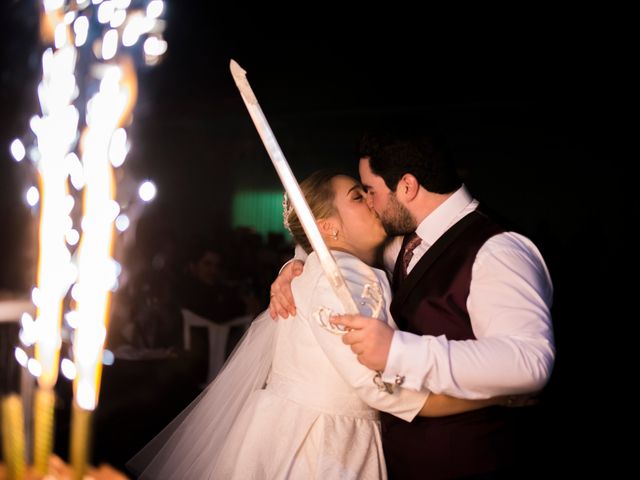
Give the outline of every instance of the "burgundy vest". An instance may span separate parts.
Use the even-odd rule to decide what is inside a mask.
[[[418,417],[409,423],[388,414],[381,414],[383,443],[387,465],[391,479],[419,479],[458,478],[503,470],[511,466],[514,460],[513,429],[507,417],[507,408],[491,407],[471,412],[437,418]],[[470,287],[472,265],[480,248],[488,239],[504,230],[481,212],[474,211],[463,218],[440,237],[414,267],[401,285],[397,285],[400,273],[400,260],[396,262],[392,285],[394,292],[391,313],[400,330],[422,335],[445,336],[451,340],[475,339],[466,305]]]

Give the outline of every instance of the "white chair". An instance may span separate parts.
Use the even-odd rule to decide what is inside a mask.
[[[207,329],[208,333],[208,346],[209,354],[207,376],[207,383],[211,382],[216,376],[224,364],[226,357],[226,347],[230,329],[235,326],[248,326],[252,319],[250,315],[241,316],[223,324],[217,324],[206,318],[200,316],[187,309],[182,309],[184,346],[185,350],[191,350],[191,327],[203,327]]]

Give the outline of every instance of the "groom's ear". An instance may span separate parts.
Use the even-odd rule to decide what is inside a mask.
[[[400,180],[396,189],[396,194],[406,201],[410,201],[414,199],[417,195],[420,189],[420,185],[416,177],[408,173],[404,174]]]

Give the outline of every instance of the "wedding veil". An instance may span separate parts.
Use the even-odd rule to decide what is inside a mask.
[[[256,318],[214,381],[177,417],[137,454],[127,463],[127,467],[141,479],[208,478],[208,473],[215,469],[227,435],[237,417],[242,410],[251,392],[262,389],[266,381],[274,355],[276,335],[278,324],[270,318],[267,310]]]

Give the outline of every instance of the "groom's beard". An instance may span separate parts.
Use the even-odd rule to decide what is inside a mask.
[[[389,197],[388,204],[381,214],[380,217],[386,232],[389,237],[394,236],[405,235],[414,232],[417,226],[413,217],[407,208],[397,200],[395,192],[390,192]]]

